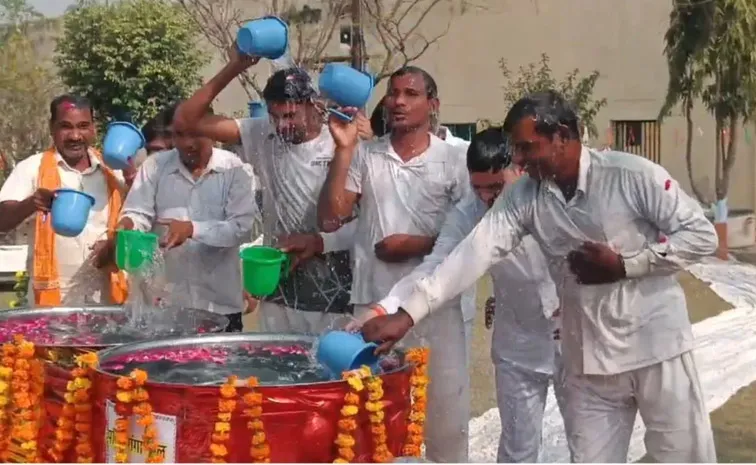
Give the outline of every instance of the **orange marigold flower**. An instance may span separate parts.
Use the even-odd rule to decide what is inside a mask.
[[[218,417],[217,417],[219,421],[230,422],[231,420],[232,414],[230,413],[224,413],[222,412],[218,414]]]
[[[96,352],[87,352],[77,356],[76,359],[77,364],[81,367],[94,367],[98,362],[98,356]]]
[[[124,390],[129,390],[133,389],[134,385],[134,381],[131,379],[127,377],[118,377],[117,383],[117,387]]]
[[[267,458],[270,454],[270,448],[268,444],[264,444],[259,446],[255,446],[251,448],[251,455],[253,459],[257,460]]]
[[[259,384],[259,382],[257,378],[253,376],[252,376],[248,378],[246,382],[247,387],[253,388],[258,386]]]
[[[338,449],[338,455],[347,462],[352,462],[354,459],[356,455],[352,449],[350,448],[343,447]]]
[[[148,375],[146,371],[139,369],[134,369],[130,374],[131,379],[133,379],[137,386],[142,386],[147,381],[148,377]]]
[[[264,444],[266,440],[266,434],[262,431],[258,431],[253,434],[252,439],[252,444],[256,446],[258,446]]]
[[[227,385],[225,384],[220,387],[220,394],[222,397],[227,399],[232,398],[236,396],[236,390],[235,386],[231,385]]]
[[[230,399],[220,399],[219,402],[218,406],[220,412],[233,412],[236,407],[236,400]]]
[[[223,432],[221,433],[212,433],[211,438],[212,441],[217,443],[220,442],[225,442],[229,440],[231,435],[227,432]]]
[[[354,405],[358,405],[360,402],[360,397],[357,393],[350,392],[345,395],[344,400],[345,404]]]
[[[243,396],[243,399],[246,404],[251,405],[261,404],[262,403],[263,397],[261,393],[253,392],[249,392]]]
[[[263,411],[261,406],[257,406],[255,407],[251,407],[244,410],[244,412],[246,416],[254,418],[262,416]]]
[[[247,428],[254,431],[263,429],[263,423],[260,419],[256,419],[247,422]]]
[[[355,431],[357,428],[357,423],[354,419],[350,418],[343,418],[339,420],[337,425],[339,429],[340,429],[347,432]]]

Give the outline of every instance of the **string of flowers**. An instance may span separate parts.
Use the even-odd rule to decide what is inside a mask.
[[[359,413],[360,393],[365,389],[363,378],[370,376],[370,370],[366,365],[356,370],[345,372],[342,378],[347,381],[350,389],[344,396],[344,405],[340,411],[341,417],[337,425],[337,435],[335,443],[338,447],[337,456],[333,463],[349,463],[355,458],[354,447],[356,442],[354,436],[354,432],[358,425],[355,417]]]
[[[236,399],[237,394],[236,385],[238,377],[234,376],[229,376],[226,382],[220,388],[220,395],[218,403],[218,415],[215,423],[214,432],[211,439],[210,450],[212,457],[211,461],[214,463],[225,463],[228,452],[227,444],[230,438],[231,420],[232,414],[236,407],[237,402]]]
[[[0,360],[0,456],[4,456],[10,440],[9,427],[12,423],[9,413],[11,409],[11,387],[13,372],[13,368],[15,364],[17,350],[14,344],[9,342],[2,345],[2,360]]]
[[[28,301],[27,296],[29,281],[29,274],[25,271],[17,271],[15,274],[15,283],[13,287],[13,290],[17,298],[9,302],[9,308],[18,308],[28,306]]]
[[[92,352],[76,356],[75,361],[76,366],[72,371],[74,379],[67,388],[74,390],[72,397],[74,413],[74,429],[76,433],[76,445],[75,450],[77,463],[92,463],[93,459],[92,438],[92,402],[91,398],[92,378],[92,372],[98,360],[97,353]]]
[[[263,399],[262,394],[254,390],[259,384],[257,377],[249,377],[246,382],[247,386],[251,390],[242,397],[246,408],[243,411],[244,417],[248,419],[247,423],[247,427],[252,435],[250,451],[250,455],[254,463],[270,463],[270,448],[266,436],[262,419],[262,403]]]
[[[414,348],[408,350],[405,359],[413,365],[412,373],[410,378],[411,394],[412,403],[409,417],[409,421],[405,443],[402,449],[403,456],[420,457],[424,434],[424,427],[426,418],[425,414],[427,405],[427,388],[429,381],[427,373],[427,367],[429,356],[429,348]]]
[[[22,454],[26,456],[27,461],[34,461],[37,456],[37,438],[40,424],[35,421],[36,415],[33,410],[39,407],[39,401],[34,398],[35,392],[32,392],[32,386],[37,380],[32,379],[32,361],[35,355],[35,348],[33,343],[25,341],[22,335],[14,335],[16,357],[11,376],[11,418],[12,426],[9,440],[14,440],[19,443]],[[3,460],[8,461],[11,455],[11,449],[5,448]]]
[[[62,462],[64,458],[64,454],[69,450],[74,438],[76,411],[75,405],[77,396],[78,386],[83,385],[82,377],[86,376],[84,370],[78,366],[72,370],[73,381],[67,383],[67,390],[64,396],[64,403],[59,417],[56,422],[56,427],[53,444],[47,451],[48,456],[53,462],[58,463]]]
[[[153,409],[150,401],[149,394],[144,386],[148,379],[148,375],[145,371],[137,369],[133,371],[130,375],[135,385],[134,395],[133,400],[139,403],[133,407],[133,412],[138,415],[137,424],[143,426],[142,443],[146,458],[146,463],[162,463],[165,457],[158,452],[159,446],[157,439],[157,429]]]
[[[129,434],[129,418],[131,414],[135,383],[131,376],[120,376],[117,381],[116,402],[115,406],[117,417],[115,424],[114,447],[116,463],[126,463],[129,458],[128,448]]]
[[[372,458],[375,463],[387,463],[392,461],[394,457],[389,450],[387,444],[387,432],[385,424],[385,416],[383,398],[384,397],[383,382],[380,377],[372,375],[365,382],[368,394],[368,399],[365,404],[365,408],[369,413],[369,418],[371,425],[371,430],[373,441],[373,453]]]
[[[31,410],[32,416],[31,420],[35,433],[34,432],[35,444],[33,450],[30,450],[28,456],[30,461],[37,463],[42,462],[41,457],[41,452],[37,440],[43,419],[43,402],[45,378],[44,366],[41,359],[35,356],[30,362],[30,373],[31,377],[30,388],[30,392]],[[32,350],[36,352],[33,345],[32,343]]]

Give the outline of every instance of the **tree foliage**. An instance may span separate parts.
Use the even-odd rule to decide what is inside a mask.
[[[196,48],[197,34],[191,19],[170,0],[123,0],[118,2],[103,3],[83,1],[64,16],[64,36],[58,41],[56,61],[62,81],[74,91],[87,96],[91,99],[101,121],[112,119],[131,120],[140,124],[153,117],[165,106],[189,95],[200,82],[200,71],[207,57]]]
[[[714,200],[706,196],[701,185],[694,179],[692,161],[693,124],[691,113],[696,101],[700,99],[714,118],[717,137],[715,137],[715,200],[727,199],[731,172],[735,162],[741,124],[751,119],[756,101],[756,54],[753,49],[756,42],[756,4],[751,0],[716,0],[692,2],[688,0],[674,0],[670,18],[670,24],[665,37],[665,53],[668,65],[669,81],[666,99],[660,113],[660,118],[668,116],[674,107],[681,103],[687,124],[686,159],[692,190],[699,200],[706,202]]]
[[[30,21],[35,21],[39,15],[24,2],[17,0],[0,0],[0,16],[5,23],[5,28],[0,36],[0,106],[3,110],[0,114],[0,184],[4,180],[4,176],[18,161],[45,148],[50,142],[47,109],[50,101],[59,87],[54,73],[47,64],[43,52],[36,47],[27,26]]]
[[[550,90],[555,90],[559,92],[569,101],[573,104],[583,127],[588,133],[590,137],[598,137],[598,131],[595,123],[595,119],[598,113],[607,103],[605,97],[597,100],[593,97],[595,85],[600,76],[600,72],[595,70],[586,76],[582,76],[577,68],[566,74],[563,79],[558,81],[553,75],[548,55],[543,53],[539,61],[520,67],[515,75],[509,68],[505,59],[500,59],[500,66],[503,76],[507,80],[504,89],[504,99],[509,107],[528,93]]]

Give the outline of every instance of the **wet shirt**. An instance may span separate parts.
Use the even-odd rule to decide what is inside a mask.
[[[90,267],[83,266],[91,254],[91,248],[97,241],[106,239],[107,223],[109,214],[107,180],[98,158],[90,154],[91,167],[82,172],[70,167],[60,155],[56,154],[61,182],[61,187],[82,191],[94,197],[96,204],[90,209],[88,221],[81,234],[75,237],[66,237],[55,234],[55,244],[58,263],[61,295],[63,301],[79,304],[90,303],[108,303],[103,301],[103,291],[110,285],[106,275]],[[38,174],[43,154],[39,153],[29,157],[18,163],[0,189],[0,202],[9,201],[21,201],[32,195],[38,189]],[[32,280],[35,237],[34,221],[37,215],[32,215],[19,226],[19,231],[29,236],[29,252],[27,256],[27,270]],[[33,288],[29,286],[29,302],[33,302]],[[120,170],[113,173],[122,181],[122,176]]]
[[[240,130],[245,160],[251,164],[259,178],[262,194],[263,237],[265,245],[273,245],[279,235],[318,232],[317,219],[317,202],[334,154],[334,143],[327,126],[323,126],[320,135],[314,139],[301,144],[290,144],[283,141],[277,136],[274,127],[267,118],[237,119]],[[349,304],[349,292],[352,279],[349,252],[343,251],[323,254],[299,265],[282,283],[276,293],[265,300],[303,311],[338,313],[351,312]]]
[[[243,307],[239,246],[249,240],[257,211],[255,204],[249,201],[251,189],[251,170],[233,153],[214,148],[206,172],[196,180],[180,160],[176,149],[155,154],[149,157],[140,168],[126,199],[121,216],[131,218],[137,230],[154,232],[162,236],[168,228],[157,224],[157,219],[176,219],[193,222],[193,236],[180,246],[165,252],[165,276],[172,305],[204,309],[223,314],[239,313]]]
[[[492,277],[496,303],[494,333],[492,344],[492,356],[495,361],[507,361],[527,369],[548,374],[552,374],[554,352],[551,317],[558,305],[556,289],[548,271],[547,262],[535,240],[528,235],[507,257],[489,270]],[[475,227],[488,210],[486,205],[471,191],[465,198],[453,206],[448,214],[431,254],[424,258],[423,263],[397,283],[380,303],[389,313],[395,313],[405,300],[410,297],[418,280],[431,275],[436,268]]]
[[[477,280],[488,268],[504,259],[529,232],[535,238],[547,258],[560,300],[562,346],[565,368],[575,373],[608,375],[652,365],[693,349],[693,338],[684,295],[675,275],[684,267],[715,251],[718,237],[699,204],[689,197],[663,168],[641,157],[619,152],[598,152],[584,147],[580,159],[580,171],[575,196],[567,202],[555,183],[524,178],[518,181],[506,195],[501,196],[468,237],[463,240],[430,277],[421,280],[404,307],[416,321]],[[566,255],[587,240],[607,244],[624,257],[627,278],[614,283],[599,285],[579,285],[566,262]]]
[[[374,245],[387,237],[396,234],[405,234],[435,237],[439,232],[449,209],[470,190],[469,177],[464,159],[460,154],[460,149],[447,144],[436,136],[430,135],[430,145],[425,152],[405,163],[395,152],[390,142],[390,135],[360,144],[350,166],[346,186],[347,190],[361,194],[359,203],[360,211],[357,219],[355,241],[353,249],[354,275],[352,290],[352,303],[357,304],[370,304],[378,301],[387,295],[395,283],[408,274],[422,262],[422,258],[414,258],[401,263],[387,263],[378,259],[374,252]]]

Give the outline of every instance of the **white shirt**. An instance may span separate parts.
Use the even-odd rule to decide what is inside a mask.
[[[469,176],[459,149],[447,144],[436,136],[430,135],[430,145],[426,151],[405,163],[395,152],[390,142],[390,135],[360,144],[350,167],[345,189],[361,195],[353,250],[354,274],[352,289],[352,303],[364,305],[374,303],[386,296],[395,283],[410,272],[422,262],[421,256],[401,263],[387,263],[378,259],[374,252],[374,245],[392,234],[404,234],[434,237],[439,233],[448,209],[470,191]]]
[[[493,280],[496,305],[492,354],[495,360],[505,360],[527,369],[548,374],[552,373],[554,349],[552,337],[552,325],[549,320],[559,305],[555,286],[549,275],[547,263],[538,245],[532,237],[527,236],[519,246],[502,261],[489,270]],[[487,206],[471,191],[466,197],[455,205],[448,214],[431,254],[425,257],[422,264],[398,282],[380,303],[389,313],[396,313],[405,300],[411,296],[419,279],[430,276],[436,268],[463,239],[471,232],[487,211]]]
[[[447,127],[441,126],[439,129],[444,132],[445,136],[443,140],[447,143],[455,147],[461,148],[465,151],[462,155],[466,158],[466,152],[469,146],[470,146],[470,142],[454,135],[451,132]]]
[[[263,237],[266,245],[274,245],[279,235],[317,232],[317,204],[334,152],[334,143],[327,126],[322,127],[320,135],[314,139],[300,144],[286,143],[277,136],[275,129],[268,118],[248,118],[237,120],[240,129],[244,159],[253,166],[261,184],[262,198]],[[352,278],[348,251],[325,254],[302,263],[282,282],[277,293],[264,299],[303,311],[330,312],[341,313],[348,310],[350,285]]]
[[[98,158],[90,154],[91,167],[81,172],[69,166],[60,155],[56,154],[61,182],[61,187],[82,191],[94,197],[96,203],[90,210],[88,221],[81,234],[75,237],[66,237],[55,234],[55,244],[58,264],[61,298],[65,301],[67,297],[74,299],[76,304],[93,303],[102,303],[103,291],[107,291],[109,284],[108,276],[91,266],[82,266],[91,254],[91,248],[98,240],[106,239],[108,217],[109,215],[107,180]],[[21,201],[32,195],[38,188],[38,176],[43,153],[37,153],[18,163],[0,189],[0,202],[11,201]],[[26,266],[32,282],[35,239],[35,221],[36,215],[32,215],[18,227],[21,234],[28,234],[30,246]],[[29,302],[33,302],[33,286],[29,285]],[[113,173],[123,183],[120,170]],[[75,295],[68,296],[69,292],[75,288]]]
[[[165,276],[171,288],[172,305],[205,309],[222,314],[239,313],[243,307],[241,276],[238,253],[240,244],[248,241],[257,210],[254,202],[250,201],[251,185],[250,171],[234,153],[214,148],[206,172],[195,180],[181,161],[177,149],[154,154],[143,163],[129,192],[121,216],[128,217],[134,222],[136,230],[165,234],[166,227],[155,224],[157,219],[174,219],[193,222],[193,237],[180,246],[165,252]]]
[[[597,152],[584,147],[580,159],[580,171],[575,196],[567,203],[559,188],[551,181],[537,181],[527,177],[518,181],[506,195],[502,195],[469,236],[463,240],[429,278],[420,281],[416,291],[406,302],[404,308],[417,321],[440,304],[464,290],[492,265],[500,261],[529,233],[537,240],[547,258],[559,294],[562,317],[561,337],[566,369],[576,373],[608,375],[645,367],[676,356],[692,349],[693,339],[684,295],[674,275],[687,265],[714,252],[717,245],[716,233],[699,205],[685,193],[663,168],[639,156],[616,152]],[[605,285],[579,285],[565,260],[567,254],[581,245],[585,240],[608,244],[624,257],[627,279]]]

